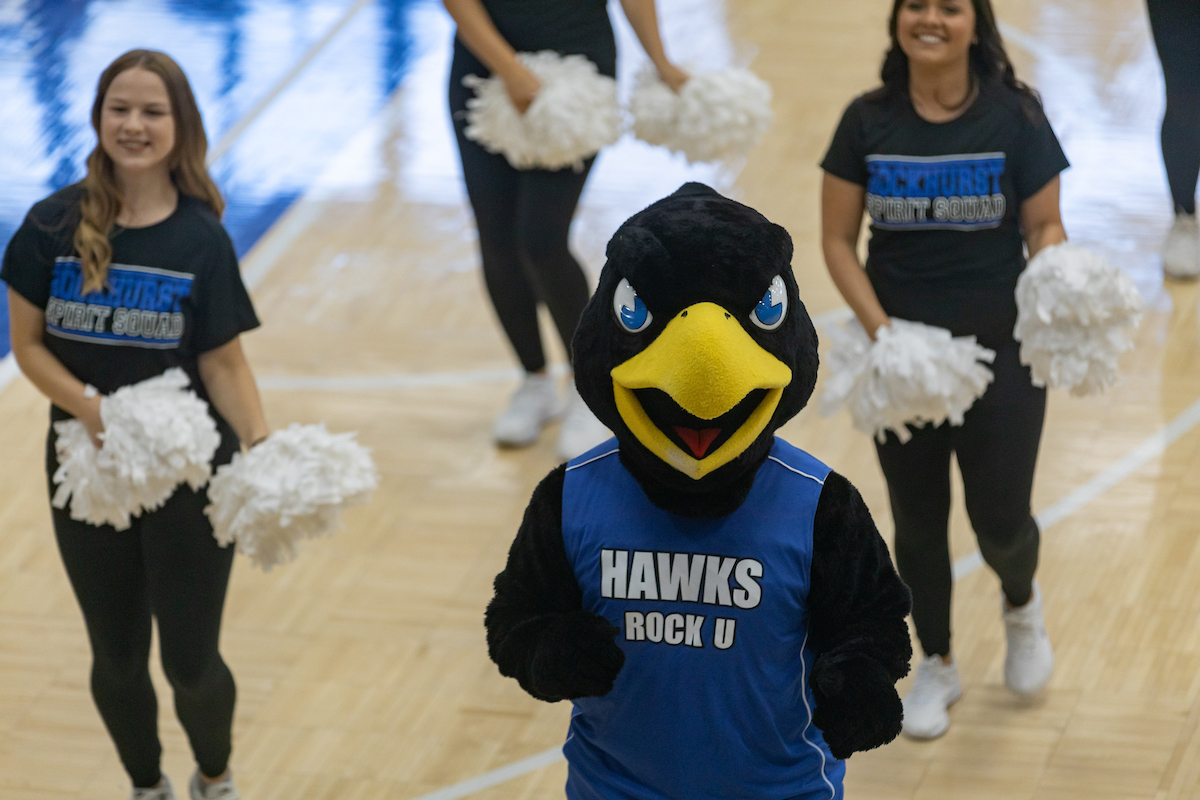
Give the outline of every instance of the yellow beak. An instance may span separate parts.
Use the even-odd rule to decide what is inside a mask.
[[[627,426],[644,446],[675,468],[697,480],[733,460],[754,442],[769,422],[785,387],[791,383],[791,370],[756,343],[729,312],[714,303],[706,302],[691,306],[678,314],[648,348],[611,370],[617,408]],[[765,398],[736,432],[713,452],[698,460],[682,450],[651,421],[634,394],[634,389],[660,389],[689,414],[704,420],[713,420],[729,412],[753,390],[768,389]]]

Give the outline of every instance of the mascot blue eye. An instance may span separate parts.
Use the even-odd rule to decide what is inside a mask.
[[[750,315],[751,322],[763,330],[775,330],[781,325],[786,316],[788,304],[786,288],[781,276],[777,275],[764,295]]]
[[[617,319],[623,329],[631,333],[637,333],[648,327],[652,320],[652,316],[641,299],[637,295],[627,279],[622,279],[614,292],[613,307]]]

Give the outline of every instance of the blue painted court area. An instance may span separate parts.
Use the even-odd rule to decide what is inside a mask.
[[[313,180],[353,134],[370,122],[400,83],[419,40],[413,24],[421,7],[441,4],[436,0],[319,0],[0,0],[0,159],[0,248],[5,247],[32,203],[83,177],[85,158],[96,143],[89,115],[99,72],[118,55],[132,48],[158,49],[170,54],[188,74],[203,114],[211,152],[224,151],[210,168],[228,203],[224,221],[240,256],[245,254]],[[6,292],[0,292],[0,357],[9,352]]]

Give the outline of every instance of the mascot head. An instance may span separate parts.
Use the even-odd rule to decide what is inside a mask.
[[[805,407],[814,389],[818,365],[816,332],[799,295],[791,269],[792,243],[786,231],[754,210],[697,183],[688,184],[625,221],[608,244],[606,265],[572,342],[576,380],[580,394],[599,419],[617,435],[621,458],[654,503],[670,511],[691,516],[718,516],[730,513],[745,499],[757,470],[771,448],[775,430]]]

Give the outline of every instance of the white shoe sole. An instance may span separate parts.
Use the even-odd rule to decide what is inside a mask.
[[[1015,696],[1028,699],[1035,697],[1042,693],[1048,685],[1053,674],[1053,662],[1051,662],[1051,666],[1049,674],[1045,680],[1039,685],[1034,688],[1028,689],[1021,689],[1016,687],[1011,684],[1006,675],[1005,682],[1006,688]]]
[[[537,428],[528,435],[523,437],[505,436],[497,433],[493,427],[492,436],[493,440],[498,446],[506,448],[522,448],[531,446],[539,439],[543,430],[548,426],[562,420],[566,412],[565,407],[561,407],[542,419]]]
[[[1176,270],[1164,264],[1164,276],[1172,280],[1184,282],[1191,282],[1200,279],[1200,269],[1193,271]]]
[[[550,420],[544,424],[531,436],[523,438],[502,437],[493,433],[493,440],[495,444],[503,448],[516,449],[525,448],[531,446],[536,443],[540,436],[543,428],[555,420]]]
[[[902,734],[907,738],[916,741],[931,741],[945,735],[949,728],[949,719],[947,718],[945,725],[933,732],[929,733],[918,733],[909,731],[902,726]],[[948,700],[946,707],[947,711],[961,698],[961,686],[954,696]]]

